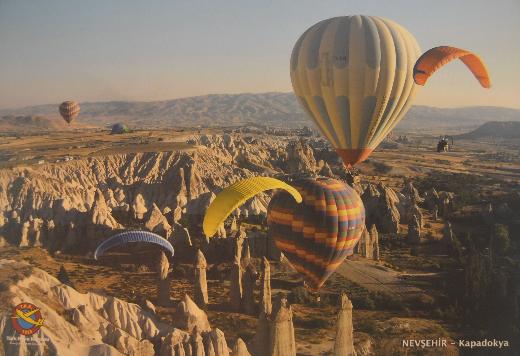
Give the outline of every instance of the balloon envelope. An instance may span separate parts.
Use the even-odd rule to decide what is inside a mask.
[[[414,37],[405,29],[393,21],[374,16],[347,16],[328,19],[316,24],[303,33],[294,46],[291,58],[291,79],[294,91],[304,109],[314,121],[322,133],[336,150],[347,166],[356,164],[366,159],[377,146],[395,126],[409,109],[416,90],[413,79],[413,67],[420,54],[420,49]]]
[[[172,257],[174,255],[174,251],[173,247],[168,240],[158,235],[151,232],[145,231],[138,231],[128,231],[117,234],[102,242],[96,249],[94,253],[94,259],[96,259],[100,256],[104,254],[107,250],[117,246],[123,245],[129,243],[142,242],[155,244],[161,247],[170,252]]]
[[[460,59],[468,68],[479,82],[483,88],[490,88],[491,84],[489,74],[485,65],[479,56],[469,51],[449,46],[439,46],[426,51],[417,61],[414,67],[414,79],[417,84],[424,85],[430,76],[436,71],[448,63],[456,59]]]
[[[276,189],[283,189],[288,192],[294,201],[301,202],[302,198],[300,194],[296,189],[284,182],[274,178],[266,177],[254,177],[239,181],[227,187],[219,193],[207,209],[204,217],[203,226],[204,233],[207,237],[211,237],[217,232],[218,228],[232,212],[250,198],[259,193],[267,190]]]
[[[314,289],[319,289],[328,278],[352,251],[361,236],[365,223],[365,210],[361,199],[355,190],[344,183],[330,178],[320,178],[316,179],[303,179],[290,183],[302,194],[303,202],[298,204],[285,192],[278,192],[271,200],[268,210],[268,234],[275,242],[277,247],[287,258],[293,267],[304,276],[307,283]]]
[[[68,123],[72,122],[79,114],[80,110],[80,108],[79,104],[74,101],[66,101],[59,105],[59,111],[64,120]]]

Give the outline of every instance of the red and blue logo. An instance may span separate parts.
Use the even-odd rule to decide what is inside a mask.
[[[14,328],[19,334],[27,336],[35,334],[43,325],[44,321],[42,317],[40,309],[34,305],[30,303],[21,303],[13,308],[13,312],[11,318],[12,324]]]

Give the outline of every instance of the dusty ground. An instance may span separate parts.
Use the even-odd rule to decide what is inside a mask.
[[[336,308],[334,298],[340,290],[346,290],[354,305],[354,325],[357,340],[370,338],[375,342],[377,355],[408,354],[399,344],[403,338],[429,338],[444,337],[455,340],[462,332],[452,320],[447,320],[434,311],[440,308],[435,300],[443,295],[437,284],[452,262],[443,251],[439,251],[435,244],[426,242],[414,256],[407,246],[382,239],[382,262],[376,263],[354,258],[345,262],[326,284],[324,292],[331,299],[323,298],[322,304],[304,303],[293,303],[294,321],[299,355],[325,354],[332,346]],[[376,183],[382,181],[393,187],[402,187],[404,177],[420,178],[432,172],[471,173],[499,183],[505,189],[520,183],[520,163],[518,143],[482,143],[466,141],[457,142],[453,152],[438,154],[433,151],[435,141],[430,137],[414,137],[411,142],[396,149],[378,150],[367,162],[358,166],[365,179]],[[108,135],[106,131],[65,132],[51,135],[16,137],[4,137],[0,145],[0,166],[32,165],[43,159],[47,162],[56,162],[68,156],[75,157],[161,150],[197,149],[184,143],[186,137],[198,131],[144,131],[123,135]],[[50,256],[47,252],[38,248],[25,249],[0,248],[0,256],[26,260],[56,276],[62,264],[68,272],[72,283],[81,293],[90,290],[118,297],[127,301],[139,303],[146,299],[155,302],[156,280],[153,264],[146,265],[147,256],[116,256],[123,262],[115,264],[97,263],[83,256],[65,255]],[[229,286],[227,281],[209,279],[210,301],[208,313],[211,324],[224,330],[231,346],[238,335],[247,341],[253,336],[257,317],[229,312],[226,304]],[[184,293],[192,294],[191,266],[182,265],[175,269],[171,297],[174,302],[180,300]],[[298,277],[285,266],[274,264],[273,291],[290,294],[298,282]],[[427,226],[424,232],[432,241],[440,237],[443,223],[434,220],[426,213]],[[455,348],[421,350],[413,354],[436,355],[457,354]],[[158,314],[166,321],[171,320],[174,307],[161,307]],[[496,191],[496,186],[483,186],[483,190]],[[401,227],[401,239],[406,233],[406,225]]]

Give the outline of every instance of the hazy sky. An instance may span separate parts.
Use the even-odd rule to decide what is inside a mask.
[[[448,44],[476,51],[485,61],[492,76],[492,90],[484,90],[459,61],[443,68],[419,94],[416,103],[438,106],[496,105],[520,108],[520,0],[380,0],[376,1],[360,0],[280,0],[274,1],[232,0],[119,0],[31,0],[0,0],[0,108],[59,102],[70,98],[81,101],[138,100],[157,100],[213,93],[291,91],[289,72],[289,58],[294,43],[302,32],[319,20],[334,16],[358,14],[382,16],[396,21],[414,34],[423,50],[439,45]]]

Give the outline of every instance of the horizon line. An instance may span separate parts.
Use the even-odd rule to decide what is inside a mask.
[[[285,94],[289,94],[296,95],[290,91],[286,92],[282,91],[267,91],[265,92],[250,92],[228,93],[211,93],[196,95],[175,97],[168,99],[146,100],[118,100],[114,99],[110,100],[88,101],[78,101],[79,104],[93,104],[116,103],[159,103],[185,99],[206,97],[213,96],[228,96],[251,95]],[[500,108],[516,110],[520,110],[520,107],[516,107],[492,105],[477,105],[455,106],[437,106],[421,104],[415,104],[411,107],[427,107],[445,109],[454,109],[486,107],[489,108]],[[55,105],[59,107],[60,102],[56,103],[32,104],[16,107],[10,107],[0,108],[0,112],[5,111],[23,110],[25,109]],[[63,101],[74,99],[68,98]]]

